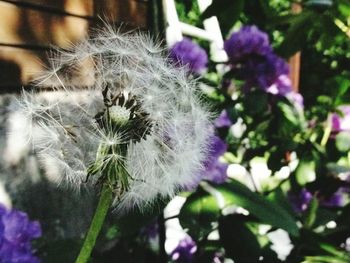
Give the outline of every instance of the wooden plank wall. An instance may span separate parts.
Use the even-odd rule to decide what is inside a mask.
[[[125,28],[139,28],[143,29],[148,27],[148,16],[149,2],[146,0],[0,0],[0,93],[15,92],[19,91],[23,85],[28,85],[35,75],[39,73],[44,68],[47,61],[47,55],[52,47],[66,48],[72,43],[77,42],[87,34],[90,28],[98,26],[101,22],[100,18],[116,24],[123,24]]]

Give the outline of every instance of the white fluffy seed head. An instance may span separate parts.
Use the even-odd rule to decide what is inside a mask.
[[[58,90],[51,92],[41,92],[34,94],[24,93],[20,103],[22,113],[31,121],[32,131],[30,138],[44,168],[49,175],[79,187],[86,184],[87,168],[98,159],[99,146],[104,145],[128,145],[126,156],[120,156],[116,153],[111,153],[107,158],[124,158],[124,166],[130,176],[130,187],[122,196],[115,199],[116,208],[122,211],[136,207],[142,209],[153,203],[159,197],[168,197],[173,195],[181,188],[196,181],[207,152],[208,139],[211,133],[208,111],[202,104],[197,92],[196,81],[188,79],[188,75],[185,69],[175,67],[170,64],[159,44],[155,43],[149,36],[141,33],[132,33],[122,34],[109,27],[98,31],[96,35],[51,60],[51,68],[38,79],[38,88],[50,86]],[[105,108],[102,91],[108,85],[112,93],[124,92],[129,93],[138,98],[142,111],[146,113],[151,122],[144,138],[136,142],[129,141],[123,132],[102,130],[96,123],[95,116]],[[124,118],[126,113],[120,108],[111,107],[109,112],[116,118]],[[93,178],[88,182],[95,183]]]

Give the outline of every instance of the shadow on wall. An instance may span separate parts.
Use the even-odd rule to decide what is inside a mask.
[[[10,88],[12,86],[20,86],[21,84],[21,69],[18,64],[13,61],[4,60],[0,60],[0,78],[2,85],[6,86]]]

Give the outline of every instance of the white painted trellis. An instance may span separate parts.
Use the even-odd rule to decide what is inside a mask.
[[[163,7],[164,17],[167,23],[166,28],[166,39],[168,46],[170,46],[177,42],[182,40],[185,35],[202,39],[206,40],[210,42],[210,56],[212,61],[217,62],[227,61],[227,56],[223,48],[224,43],[221,31],[217,17],[213,16],[203,21],[204,29],[196,27],[192,25],[187,24],[179,20],[174,0],[163,0]],[[212,0],[197,0],[200,12],[202,13],[212,2]]]

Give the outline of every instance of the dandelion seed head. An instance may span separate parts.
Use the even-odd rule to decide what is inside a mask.
[[[107,180],[104,172],[109,171],[108,180],[115,180],[116,196],[114,201],[115,207],[119,212],[135,208],[144,209],[154,203],[157,198],[166,198],[175,194],[189,183],[195,182],[208,150],[208,139],[212,132],[210,121],[210,115],[198,96],[196,80],[189,80],[186,69],[172,65],[162,47],[149,36],[142,33],[123,33],[110,27],[101,30],[95,31],[95,35],[75,46],[71,50],[62,52],[52,59],[50,67],[37,81],[37,93],[24,92],[19,104],[19,111],[27,118],[33,128],[29,137],[34,150],[38,155],[43,168],[52,180],[79,188],[88,184],[95,184],[101,180]],[[118,181],[120,171],[127,173],[127,183],[123,184]],[[41,87],[52,87],[54,92],[44,92]],[[88,84],[82,87],[85,77]]]

